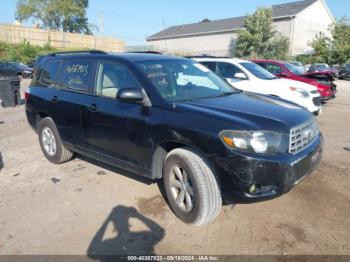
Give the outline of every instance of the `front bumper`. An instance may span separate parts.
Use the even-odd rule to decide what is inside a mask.
[[[330,83],[330,87],[329,91],[324,94],[320,93],[322,94],[322,101],[324,101],[325,102],[335,98],[336,97],[337,89],[337,85],[333,83]]]
[[[252,203],[272,199],[280,196],[286,193],[312,173],[319,164],[321,160],[323,149],[323,139],[321,134],[318,138],[303,151],[296,155],[286,154],[277,155],[263,158],[256,158],[233,154],[229,155],[224,158],[216,158],[215,162],[221,174],[223,194],[226,202],[233,203]],[[256,185],[254,192],[250,191],[252,185]]]

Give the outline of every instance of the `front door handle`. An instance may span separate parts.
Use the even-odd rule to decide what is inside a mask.
[[[88,106],[87,105],[88,110],[94,112],[98,111],[97,106],[96,104],[92,104]]]

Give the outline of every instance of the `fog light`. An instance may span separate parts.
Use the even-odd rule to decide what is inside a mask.
[[[252,194],[256,191],[256,185],[254,184],[250,186],[249,189],[249,193]]]

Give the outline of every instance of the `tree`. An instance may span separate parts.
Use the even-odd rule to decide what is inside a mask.
[[[89,0],[17,0],[16,17],[20,22],[29,20],[40,21],[41,25],[45,28],[53,30],[57,30],[67,32],[72,32],[90,34],[92,33],[86,15],[86,9],[88,8]]]
[[[327,37],[324,33],[320,33],[316,35],[316,36],[310,44],[314,51],[314,53],[309,57],[311,62],[324,62],[330,64],[342,64],[347,62],[350,58],[350,24],[348,19],[342,18],[330,27],[330,37]]]
[[[311,46],[313,48],[314,52],[312,62],[315,63],[330,63],[331,57],[330,53],[331,43],[331,39],[324,34],[324,33],[321,32],[316,35],[314,40],[312,41]]]
[[[287,57],[289,48],[289,42],[287,38],[276,32],[273,28],[273,16],[271,8],[258,8],[254,14],[247,16],[245,23],[244,28],[238,31],[238,37],[236,49],[236,56],[240,57],[261,58],[267,58],[284,59]]]
[[[340,19],[332,28],[331,31],[332,35],[331,48],[331,56],[333,64],[342,64],[346,62],[350,59],[350,24],[348,19],[344,17],[344,18]]]

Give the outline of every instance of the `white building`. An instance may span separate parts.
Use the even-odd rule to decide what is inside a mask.
[[[147,38],[147,42],[156,50],[164,52],[193,55],[205,54],[221,56],[231,55],[236,45],[237,35],[237,30],[244,26],[245,16],[240,17],[211,21],[205,21],[197,23],[170,27]],[[272,6],[273,10],[273,21],[275,29],[288,38],[290,42],[290,54],[293,55],[307,53],[311,51],[308,45],[314,38],[317,33],[322,32],[329,35],[329,27],[335,20],[327,5],[324,0],[306,0],[295,2]]]

